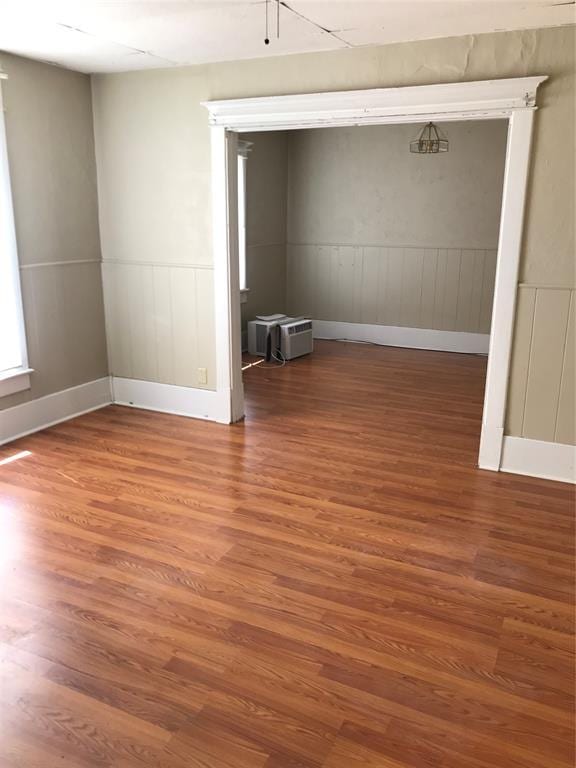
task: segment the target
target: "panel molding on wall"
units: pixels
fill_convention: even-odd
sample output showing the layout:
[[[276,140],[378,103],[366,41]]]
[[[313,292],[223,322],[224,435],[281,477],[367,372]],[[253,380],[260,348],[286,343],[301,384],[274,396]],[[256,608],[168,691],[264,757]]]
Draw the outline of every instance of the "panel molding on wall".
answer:
[[[204,266],[151,264],[140,262],[103,261],[102,265],[109,358],[111,374],[118,377],[210,390],[216,389],[215,340],[213,304],[213,270]],[[206,369],[206,382],[202,380],[198,369]]]
[[[568,445],[576,443],[575,382],[575,357],[576,289],[560,286],[519,285],[515,337],[512,362],[512,373],[508,396],[509,408],[506,433],[513,436]]]
[[[26,392],[26,400],[43,397],[108,375],[107,349],[104,325],[104,312],[100,261],[91,259],[74,259],[65,261],[46,262],[20,265],[21,286],[24,309],[29,365],[35,372],[31,379],[31,389]],[[9,400],[0,404],[0,411],[17,403]]]
[[[379,345],[474,354],[488,354],[489,349],[490,335],[429,329],[341,322],[313,320],[313,332],[314,338],[323,339],[332,339],[374,343]]]
[[[324,320],[483,334],[489,334],[492,308],[497,253],[495,249],[452,249],[365,245],[289,244],[287,250],[288,311],[293,315],[304,315]]]
[[[30,270],[58,266],[63,266],[63,267],[75,265],[88,264],[101,264],[101,258],[89,258],[87,259],[73,259],[41,262],[37,262],[26,264],[20,264],[20,270]]]

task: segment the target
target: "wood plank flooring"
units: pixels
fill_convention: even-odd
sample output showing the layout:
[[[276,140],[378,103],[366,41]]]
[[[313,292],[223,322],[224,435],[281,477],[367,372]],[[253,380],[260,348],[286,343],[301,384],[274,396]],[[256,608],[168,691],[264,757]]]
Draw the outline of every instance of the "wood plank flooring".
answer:
[[[233,427],[118,407],[109,407],[2,447],[0,461],[27,452],[0,467],[2,605],[1,609],[0,766],[7,768],[565,768],[573,765],[573,489],[562,484],[476,470],[485,363],[480,357],[325,342],[310,356],[281,369],[255,366],[245,372],[249,417]]]

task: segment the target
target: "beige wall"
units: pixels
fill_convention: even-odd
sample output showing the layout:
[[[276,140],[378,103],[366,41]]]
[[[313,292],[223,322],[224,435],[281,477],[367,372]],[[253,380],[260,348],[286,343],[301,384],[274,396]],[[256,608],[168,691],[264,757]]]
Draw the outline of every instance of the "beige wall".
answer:
[[[243,325],[258,314],[269,314],[286,311],[286,248],[288,136],[282,132],[263,132],[243,135],[243,139],[252,143],[247,163],[246,223],[247,227],[247,283],[249,290],[246,303],[241,305]]]
[[[290,135],[288,225],[288,242],[296,245],[405,246],[422,248],[492,249],[497,248],[507,131],[507,121],[447,122],[440,126],[449,139],[449,152],[435,155],[417,155],[409,152],[409,142],[417,136],[423,125],[373,126],[293,131]]]
[[[485,121],[469,123],[455,122],[442,126],[450,142],[450,152],[427,157],[409,153],[409,142],[416,137],[422,125],[379,126],[293,131],[289,139],[288,248],[288,309],[291,314],[304,314],[319,319],[489,334],[495,270],[507,133],[506,121]]]
[[[94,79],[93,95],[98,172],[98,184],[107,330],[111,374],[118,376],[211,389],[215,389],[215,352],[210,195],[210,153],[206,111],[198,102],[205,96],[205,79],[189,70],[152,71],[147,78],[140,73]],[[207,369],[207,384],[202,383],[199,368]]]
[[[576,290],[551,286],[534,287],[523,285],[519,290],[517,317],[517,336],[514,351],[507,424],[507,432],[514,435],[569,444],[576,443],[575,353],[576,349],[575,326]]]
[[[101,275],[93,128],[90,81],[86,76],[6,54],[0,54],[0,63],[9,76],[2,84],[4,98],[8,149],[29,358],[33,372],[31,390],[0,399],[1,409],[108,375],[107,365]]]
[[[108,261],[157,263],[163,270],[170,262],[211,268],[210,144],[207,114],[199,102],[203,100],[346,89],[412,85],[546,74],[551,78],[541,88],[535,129],[534,148],[520,279],[524,283],[574,288],[574,141],[574,27],[449,38],[358,49],[147,72],[97,76],[93,80],[103,252]],[[202,358],[212,375],[209,386],[214,387],[213,297],[206,292],[196,304],[195,337],[204,344]],[[548,393],[540,390],[528,407],[537,413],[547,406]],[[124,319],[109,332],[130,339]],[[127,366],[127,354],[115,361],[118,371]],[[511,403],[526,394],[512,388]],[[188,383],[172,372],[169,379],[174,383]],[[517,344],[522,342],[523,326],[518,327]],[[556,339],[554,343],[559,348],[566,340]]]

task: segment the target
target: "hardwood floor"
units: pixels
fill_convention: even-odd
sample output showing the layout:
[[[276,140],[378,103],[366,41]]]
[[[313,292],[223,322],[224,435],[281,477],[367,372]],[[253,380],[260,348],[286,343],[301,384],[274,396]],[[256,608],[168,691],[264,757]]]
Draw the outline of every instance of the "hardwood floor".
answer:
[[[567,768],[573,765],[573,489],[562,484],[476,470],[485,360],[478,357],[324,342],[314,354],[278,370],[255,366],[245,372],[248,420],[232,427],[113,406],[0,448],[0,461],[28,451],[0,468],[2,610],[0,633],[2,659],[0,761],[2,768],[477,768]]]

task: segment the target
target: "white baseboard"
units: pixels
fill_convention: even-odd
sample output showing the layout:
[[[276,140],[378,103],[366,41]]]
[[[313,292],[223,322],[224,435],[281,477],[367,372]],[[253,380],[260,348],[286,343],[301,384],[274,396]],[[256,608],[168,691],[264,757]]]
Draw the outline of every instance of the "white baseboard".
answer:
[[[109,376],[102,378],[23,403],[19,405],[0,411],[0,445],[110,404],[112,402]]]
[[[488,354],[490,334],[483,334],[391,326],[318,320],[313,320],[313,338],[324,339],[344,339],[352,341],[377,343],[381,345],[476,354]]]
[[[502,457],[500,471],[571,483],[576,483],[576,446],[516,437],[505,436],[503,442]]]
[[[229,423],[229,403],[225,402],[226,394],[215,391],[119,377],[112,377],[112,384],[113,402],[117,404],[189,417]]]

